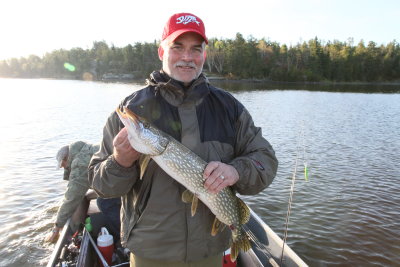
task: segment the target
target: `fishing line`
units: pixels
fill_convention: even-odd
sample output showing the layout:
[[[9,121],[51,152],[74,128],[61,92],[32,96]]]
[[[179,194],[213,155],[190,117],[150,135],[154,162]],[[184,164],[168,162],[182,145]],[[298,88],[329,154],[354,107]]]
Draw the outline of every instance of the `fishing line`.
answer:
[[[304,129],[305,129],[304,125],[304,121],[302,121],[302,130],[301,135],[303,142],[303,159],[304,173],[304,177],[305,181],[308,181],[308,168],[307,164],[308,160],[306,154],[305,137]]]

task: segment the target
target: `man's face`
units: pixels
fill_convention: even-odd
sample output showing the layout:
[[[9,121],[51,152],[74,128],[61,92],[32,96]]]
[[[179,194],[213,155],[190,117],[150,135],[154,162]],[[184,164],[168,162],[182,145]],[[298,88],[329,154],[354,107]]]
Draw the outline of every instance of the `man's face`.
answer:
[[[201,36],[195,33],[189,32],[181,35],[174,41],[164,46],[164,54],[162,58],[163,66],[163,70],[172,78],[182,82],[186,85],[191,84],[189,83],[200,76],[205,60],[205,47],[203,44],[204,41]]]
[[[67,159],[63,159],[61,163],[61,166],[59,166],[65,169],[67,166]]]

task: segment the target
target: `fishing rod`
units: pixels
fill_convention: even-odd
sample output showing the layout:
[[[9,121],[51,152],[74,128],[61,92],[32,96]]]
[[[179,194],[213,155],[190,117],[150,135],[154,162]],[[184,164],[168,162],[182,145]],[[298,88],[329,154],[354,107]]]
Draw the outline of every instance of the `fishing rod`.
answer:
[[[292,181],[290,190],[288,206],[287,213],[285,221],[285,228],[284,233],[282,250],[281,254],[280,263],[283,264],[283,259],[285,246],[287,238],[288,232],[288,228],[291,211],[291,208],[293,201],[294,190],[296,177],[299,158],[300,150],[299,145],[300,142],[298,138],[296,151],[296,155],[294,168],[292,176]],[[304,173],[304,177],[307,182],[308,180],[308,170],[306,156],[305,148],[304,127],[304,120],[302,123],[301,132],[300,136],[301,135],[303,142],[303,157]]]
[[[272,267],[279,267],[279,266],[278,262],[277,264],[271,252],[267,249],[265,244],[261,243],[253,232],[247,226],[243,225],[243,228],[247,234],[249,238],[258,249],[266,258]],[[264,267],[264,263],[260,263],[263,264]]]
[[[292,177],[292,181],[290,191],[289,200],[286,218],[285,223],[285,228],[283,240],[283,244],[282,249],[280,262],[283,264],[283,258],[285,246],[287,238],[288,228],[289,221],[291,210],[292,202],[293,200],[294,188],[296,177],[297,167],[298,157],[296,156],[294,171]]]

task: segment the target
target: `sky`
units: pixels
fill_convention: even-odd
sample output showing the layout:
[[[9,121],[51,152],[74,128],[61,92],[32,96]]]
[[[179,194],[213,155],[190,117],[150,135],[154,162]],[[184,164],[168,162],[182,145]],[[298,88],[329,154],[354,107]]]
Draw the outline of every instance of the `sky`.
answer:
[[[32,54],[40,56],[58,49],[70,49],[76,47],[91,49],[94,41],[106,41],[109,45],[114,44],[117,48],[138,42],[152,42],[160,39],[165,22],[173,13],[186,12],[194,13],[204,21],[208,38],[234,39],[237,33],[241,33],[245,39],[252,37],[259,39],[264,38],[281,44],[294,45],[317,37],[324,42],[336,40],[346,42],[352,37],[355,45],[362,39],[366,44],[370,41],[384,45],[394,40],[400,43],[400,0],[257,0],[237,1],[227,0],[185,1],[167,0],[163,1],[113,0],[67,0],[6,0],[0,2],[0,60],[15,57],[26,57]]]

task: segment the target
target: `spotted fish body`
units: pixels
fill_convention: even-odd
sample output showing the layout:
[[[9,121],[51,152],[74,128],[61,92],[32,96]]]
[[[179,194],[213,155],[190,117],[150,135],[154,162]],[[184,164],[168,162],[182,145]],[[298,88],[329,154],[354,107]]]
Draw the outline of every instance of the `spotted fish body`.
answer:
[[[184,186],[200,199],[217,217],[222,222],[227,225],[239,225],[239,212],[236,203],[237,198],[229,187],[225,188],[218,194],[209,193],[209,191],[205,189],[204,184],[203,173],[207,163],[183,145],[174,140],[170,140],[170,141],[164,152],[160,155],[152,157],[155,162],[166,172],[172,177]]]
[[[232,230],[232,237],[231,256],[232,260],[235,260],[240,250],[247,251],[250,247],[249,241],[241,226],[249,220],[250,213],[248,208],[244,202],[235,195],[230,187],[226,187],[217,194],[211,193],[204,187],[203,173],[207,163],[189,149],[170,136],[151,125],[128,109],[124,107],[124,111],[117,109],[118,114],[128,131],[128,139],[133,148],[144,155],[150,156],[166,173],[189,190],[192,194],[192,215],[194,215],[198,197],[211,211],[216,217],[213,227],[212,234],[214,235],[222,228],[221,222]]]

